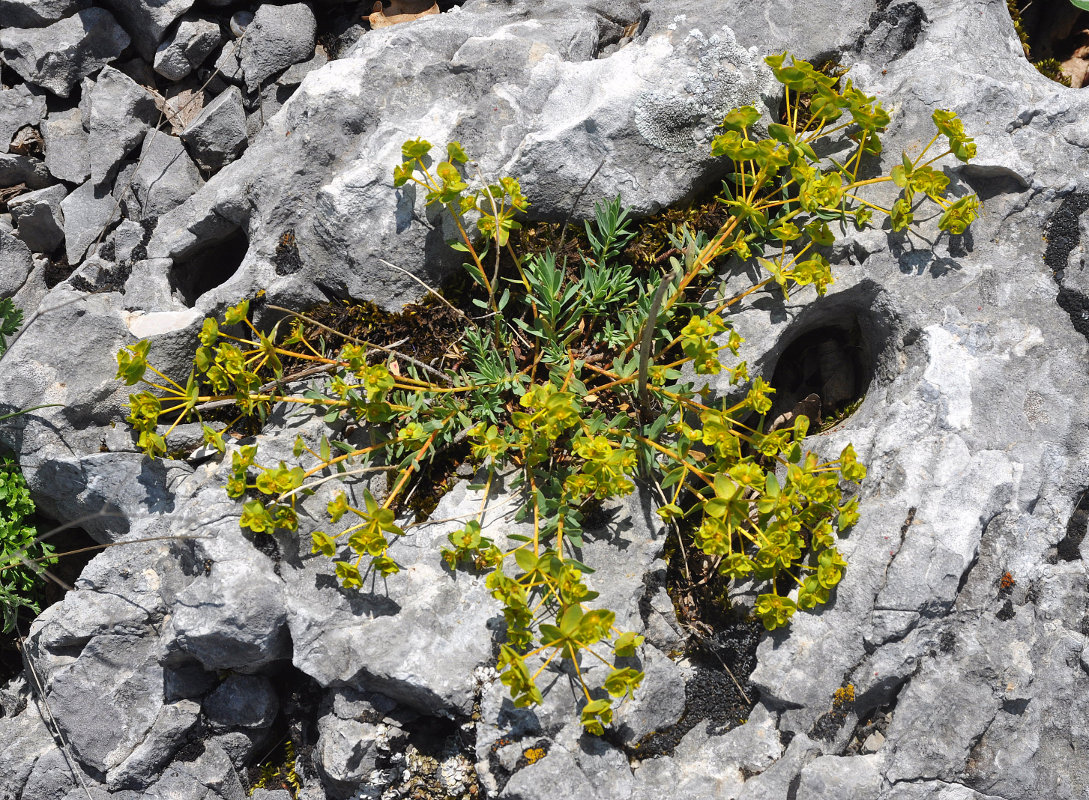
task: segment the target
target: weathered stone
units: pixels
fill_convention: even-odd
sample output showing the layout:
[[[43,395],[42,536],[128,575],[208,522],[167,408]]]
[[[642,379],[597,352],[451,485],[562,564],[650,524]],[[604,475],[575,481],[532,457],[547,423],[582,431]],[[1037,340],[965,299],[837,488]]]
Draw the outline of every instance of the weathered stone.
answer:
[[[20,154],[8,153],[0,153],[0,189],[24,184],[28,190],[40,189],[55,183],[48,171],[44,162],[36,158]]]
[[[354,795],[376,767],[380,759],[389,757],[391,751],[398,752],[403,751],[408,733],[396,719],[391,719],[368,701],[366,695],[351,689],[332,690],[333,702],[323,704],[324,714],[319,717],[317,725],[319,737],[315,749],[314,762],[319,771],[326,791],[336,798],[346,798]]]
[[[294,64],[281,74],[275,81],[277,85],[284,87],[295,87],[299,85],[307,74],[325,65],[330,59],[324,47],[319,43],[315,49],[313,57],[308,60]]]
[[[222,48],[214,64],[214,72],[224,80],[239,85],[243,84],[244,78],[240,57],[241,53],[241,40],[228,40]]]
[[[154,99],[149,92],[123,73],[111,67],[105,67],[93,84],[84,82],[84,124],[88,131],[91,179],[96,186],[102,184],[114,176],[123,159],[140,145],[146,133],[158,117]]]
[[[88,8],[44,28],[25,29],[9,28],[0,31],[0,59],[29,83],[47,90],[61,97],[68,97],[76,85],[84,78],[118,57],[131,40],[106,9]]]
[[[259,729],[269,727],[275,719],[279,705],[273,686],[268,679],[261,676],[231,675],[205,698],[203,708],[205,714],[212,725],[220,729],[228,728]]]
[[[798,788],[798,797],[827,798],[841,798],[845,800],[869,800],[878,796],[884,784],[880,770],[881,760],[874,756],[865,756],[846,758],[840,756],[828,755],[816,759],[804,767],[800,774],[801,778]]]
[[[12,234],[0,232],[0,298],[9,298],[15,295],[25,282],[33,267],[31,252],[25,243]]]
[[[152,129],[145,138],[136,169],[131,182],[131,187],[140,210],[139,215],[141,219],[157,216],[178,206],[190,197],[203,183],[196,165],[192,161],[180,139]]]
[[[9,207],[17,227],[16,235],[34,252],[43,253],[51,253],[64,241],[63,220],[60,205],[69,192],[62,184],[49,187],[24,194],[9,203]]]
[[[243,788],[238,774],[233,766],[229,757],[222,747],[214,742],[207,742],[204,746],[204,752],[195,759],[174,761],[170,768],[190,777],[198,784],[214,794],[208,800],[244,800],[249,795]],[[149,790],[150,795],[154,796],[164,788],[161,781]],[[164,800],[176,795],[163,793]]]
[[[184,17],[173,35],[158,46],[154,60],[154,68],[156,72],[170,80],[180,80],[201,64],[221,44],[222,38],[219,25],[211,20],[194,17]]]
[[[306,3],[297,3],[280,6],[265,3],[259,6],[242,39],[240,58],[247,88],[251,92],[257,89],[269,78],[295,64],[313,58],[316,29],[316,21],[313,12]]]
[[[390,554],[402,565],[402,571],[388,578],[384,592],[344,591],[329,577],[330,563],[308,558],[289,570],[281,570],[287,582],[286,600],[295,666],[325,686],[358,684],[362,680],[366,686],[426,713],[447,709],[468,714],[474,701],[473,669],[490,661],[491,637],[487,622],[499,612],[479,576],[467,575],[457,582],[446,580],[437,546],[457,523],[429,525]],[[455,517],[462,508],[479,507],[480,495],[457,487],[441,501],[437,518]],[[502,528],[498,516],[484,526],[484,535],[502,537],[514,528]],[[408,639],[403,622],[411,618],[419,636]]]
[[[116,221],[116,202],[108,190],[96,187],[93,180],[88,180],[70,193],[61,203],[67,259],[70,264],[78,264],[90,246],[106,233],[111,222]]]
[[[74,752],[81,762],[106,774],[110,788],[142,788],[152,782],[155,771],[166,763],[186,732],[198,721],[199,706],[189,700],[164,705],[161,694],[162,669],[155,655],[156,641],[151,637],[136,638],[108,633],[93,637],[71,665],[56,670],[51,677],[47,696]],[[142,785],[125,786],[132,781]],[[120,663],[112,660],[123,655]]]
[[[4,21],[5,27],[20,28],[30,28],[47,26],[91,5],[91,0],[0,0],[0,16]]]
[[[218,95],[182,133],[181,137],[198,165],[209,172],[215,172],[240,156],[247,146],[246,119],[241,92],[238,87],[230,86]]]
[[[564,218],[577,198],[576,216],[591,215],[595,199],[619,194],[641,214],[686,197],[722,169],[708,154],[714,127],[728,109],[744,103],[775,104],[766,70],[755,56],[735,44],[729,29],[693,15],[621,49],[607,58],[593,59],[603,19],[587,7],[558,1],[534,6],[535,21],[526,29],[524,10],[477,3],[453,13],[376,31],[361,38],[352,54],[313,71],[239,160],[223,169],[191,201],[165,217],[149,244],[149,256],[182,259],[208,241],[193,232],[223,226],[223,219],[244,220],[251,247],[239,280],[267,289],[272,300],[283,290],[296,302],[323,302],[328,293],[370,299],[392,308],[421,292],[416,281],[381,265],[380,257],[433,283],[460,263],[445,243],[458,235],[445,216],[423,211],[422,196],[392,188],[392,174],[403,140],[421,136],[442,146],[449,140],[461,140],[486,174],[517,173],[539,217]],[[286,228],[293,229],[304,269],[287,276],[276,274],[275,246]],[[254,199],[245,216],[228,209],[243,195]],[[616,14],[640,17],[636,6],[617,3]],[[426,216],[439,228],[415,226],[410,219]],[[581,190],[605,157],[589,193]],[[410,29],[413,58],[402,57]],[[430,107],[441,99],[446,111],[436,117]]]
[[[192,7],[194,0],[158,0],[152,3],[141,0],[105,0],[103,4],[112,10],[122,24],[132,37],[132,41],[146,62],[152,62],[157,48],[168,28]]]
[[[94,777],[81,769],[78,761],[71,759],[57,746],[45,753],[34,763],[21,794],[22,798],[41,800],[61,800],[72,790],[81,786],[79,780],[91,786],[97,785]],[[74,775],[74,769],[80,771]]]
[[[32,487],[50,513],[68,520],[107,500],[122,507],[124,520],[95,527],[97,537],[201,528],[211,535],[173,553],[180,566],[153,572],[170,590],[111,583],[95,565],[97,598],[81,597],[85,611],[48,612],[37,634],[44,671],[55,681],[110,644],[117,657],[159,617],[168,668],[262,669],[288,657],[327,685],[373,683],[426,712],[471,710],[479,689],[478,769],[490,795],[525,800],[563,795],[629,799],[833,797],[891,800],[1082,797],[1089,788],[1087,769],[1069,755],[1089,749],[1085,626],[1084,509],[1073,514],[1089,481],[1086,356],[1089,331],[1089,162],[1085,96],[1051,85],[1025,61],[1002,3],[934,0],[919,4],[816,0],[801,14],[785,15],[778,0],[653,0],[645,4],[543,1],[535,4],[465,3],[459,11],[361,36],[355,54],[311,72],[243,155],[159,223],[150,253],[174,260],[141,259],[120,293],[92,295],[40,319],[0,364],[3,404],[59,401],[67,405],[0,427],[0,438],[21,451]],[[767,92],[756,55],[734,45],[727,21],[742,44],[812,56],[839,52],[857,86],[895,111],[881,163],[886,170],[930,139],[933,109],[955,108],[980,146],[973,165],[942,162],[955,193],[980,191],[986,211],[968,236],[910,238],[882,229],[849,233],[832,252],[838,279],[824,298],[800,291],[786,304],[772,292],[731,314],[752,373],[772,380],[792,344],[828,327],[854,332],[865,399],[850,418],[806,443],[831,458],[850,440],[871,471],[862,489],[862,519],[839,543],[850,565],[830,604],[763,638],[753,679],[760,696],[746,723],[725,733],[705,722],[688,732],[674,751],[632,766],[616,739],[583,737],[569,700],[551,692],[537,709],[513,709],[502,685],[477,685],[465,672],[491,660],[493,601],[470,574],[451,579],[434,555],[452,524],[432,522],[395,547],[406,572],[390,582],[388,596],[339,590],[325,562],[292,536],[277,536],[282,580],[237,532],[237,506],[218,489],[227,468],[213,459],[197,467],[143,460],[124,431],[107,426],[123,414],[112,353],[138,333],[157,332],[154,349],[183,378],[201,316],[260,288],[300,304],[353,293],[395,306],[419,290],[369,267],[377,255],[417,272],[442,258],[449,232],[406,193],[397,205],[389,176],[404,138],[463,139],[485,174],[511,174],[525,185],[536,216],[564,217],[603,155],[609,157],[574,209],[575,218],[618,191],[642,213],[714,185],[724,166],[706,157],[707,138],[725,107],[749,101],[774,111],[781,94]],[[643,585],[657,541],[643,528],[597,550],[593,582],[626,625],[645,625],[649,644],[668,652],[678,642],[668,596]],[[373,755],[376,722],[333,709],[320,711],[326,780],[345,794]],[[646,692],[617,710],[615,735],[629,738],[674,718],[686,669],[645,648]],[[190,256],[243,231],[250,249],[230,284],[194,294],[197,309],[183,309],[170,290]],[[0,786],[18,792],[42,737],[24,735],[25,712],[0,722],[0,750],[15,736]],[[275,419],[259,440],[270,461],[287,458],[299,426]],[[162,778],[145,796],[204,796],[203,780],[179,773]],[[289,228],[297,236],[305,271],[277,275],[274,248]],[[252,739],[237,730],[217,736],[236,764],[254,756]],[[864,732],[874,713],[887,722],[879,752],[860,756],[878,734]],[[148,781],[155,757],[133,759],[127,781]],[[832,715],[834,692],[848,682],[857,699]],[[435,517],[475,503],[462,486]],[[645,29],[624,43],[620,33],[645,9]],[[528,766],[524,751],[544,739],[547,755]],[[300,503],[320,519],[327,494]],[[867,196],[885,206],[891,188],[875,184]],[[60,286],[44,303],[65,302],[78,294]],[[316,425],[302,431],[312,447],[320,435]],[[495,538],[519,529],[497,522]],[[739,388],[711,381],[723,396]],[[124,562],[139,577],[149,565]]]
[[[205,543],[205,551],[220,567],[190,583],[174,600],[174,611],[168,631],[164,635],[164,645],[168,653],[181,654],[197,660],[208,670],[233,670],[251,673],[289,656],[283,581],[273,572],[271,561],[242,540],[235,520],[225,519],[221,526],[220,541]]]
[[[65,112],[51,112],[43,123],[41,128],[45,147],[45,164],[50,174],[57,179],[73,183],[83,183],[90,175],[90,156],[87,144],[87,133],[83,126],[82,113],[77,107]]]
[[[46,113],[46,101],[44,95],[32,93],[26,85],[20,85],[14,88],[0,91],[0,152],[8,151],[13,138],[18,131],[25,126],[38,126]]]

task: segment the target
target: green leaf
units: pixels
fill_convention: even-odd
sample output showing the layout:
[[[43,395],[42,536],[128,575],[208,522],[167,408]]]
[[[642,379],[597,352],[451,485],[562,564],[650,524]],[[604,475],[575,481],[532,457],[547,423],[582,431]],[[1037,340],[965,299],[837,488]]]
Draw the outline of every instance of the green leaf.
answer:
[[[453,141],[447,144],[448,157],[451,162],[464,163],[468,162],[468,157],[459,141]]]
[[[312,534],[312,553],[321,553],[328,557],[333,557],[336,553],[336,539],[328,535],[321,531],[314,531]]]
[[[394,186],[399,187],[403,186],[412,178],[413,170],[411,162],[406,162],[399,165],[394,168]]]
[[[432,146],[429,142],[418,138],[404,142],[402,146],[402,159],[406,162],[416,159],[421,159],[427,155]]]
[[[526,573],[530,573],[537,569],[538,559],[529,548],[522,548],[515,551],[515,559],[519,567]]]
[[[774,139],[785,144],[793,144],[796,138],[794,130],[789,126],[777,123],[772,123],[768,125],[769,135]]]
[[[754,106],[745,106],[734,109],[727,113],[721,125],[723,129],[739,132],[752,126],[755,122],[759,120],[761,115]]]
[[[233,306],[227,309],[224,314],[224,323],[230,325],[239,324],[245,322],[248,316],[249,304],[249,300],[244,300]]]

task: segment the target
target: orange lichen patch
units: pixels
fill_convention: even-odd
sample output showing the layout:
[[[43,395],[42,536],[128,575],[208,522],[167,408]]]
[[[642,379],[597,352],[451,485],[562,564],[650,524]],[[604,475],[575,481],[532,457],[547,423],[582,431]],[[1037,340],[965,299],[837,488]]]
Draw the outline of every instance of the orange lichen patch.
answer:
[[[852,683],[847,685],[836,690],[833,696],[833,707],[839,709],[854,702],[855,698],[855,689]]]
[[[1000,582],[1000,589],[1003,591],[1010,591],[1017,583],[1010,572],[1006,570],[1001,577]]]
[[[547,751],[541,747],[532,748],[526,749],[523,754],[527,761],[531,764],[536,762],[545,756]]]

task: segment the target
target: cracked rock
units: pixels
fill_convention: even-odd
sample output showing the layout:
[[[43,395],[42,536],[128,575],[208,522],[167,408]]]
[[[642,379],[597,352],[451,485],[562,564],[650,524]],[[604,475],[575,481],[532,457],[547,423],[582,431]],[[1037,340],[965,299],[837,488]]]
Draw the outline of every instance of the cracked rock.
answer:
[[[57,179],[72,183],[83,183],[90,175],[90,156],[87,144],[87,133],[83,126],[82,113],[78,107],[64,112],[51,112],[41,126],[45,150],[45,164],[49,172]]]
[[[114,215],[117,203],[108,188],[95,187],[92,181],[87,181],[71,192],[61,203],[67,260],[69,264],[76,265],[81,261],[91,244],[104,234]]]
[[[204,699],[203,709],[210,723],[218,729],[238,728],[261,729],[269,727],[275,719],[279,709],[279,702],[271,682],[263,676],[231,675]]]
[[[204,170],[214,173],[240,156],[247,146],[246,119],[241,91],[237,86],[230,86],[204,108],[201,114],[182,132],[181,137],[189,148],[197,164]]]
[[[133,42],[143,58],[152,63],[157,48],[168,28],[192,7],[194,0],[155,0],[151,3],[144,0],[104,0],[104,4],[111,9],[132,37]]]
[[[69,191],[62,185],[58,184],[53,186],[23,194],[8,204],[17,228],[16,235],[35,253],[51,253],[64,241],[63,224],[63,215],[59,206]]]
[[[201,64],[221,43],[222,37],[219,25],[213,21],[194,17],[186,17],[181,20],[175,33],[158,47],[154,60],[154,68],[156,72],[170,80],[179,81]]]
[[[180,139],[154,130],[145,137],[131,184],[141,219],[157,216],[186,201],[203,183],[196,165],[192,161]]]
[[[55,183],[48,170],[44,161],[33,157],[20,154],[8,153],[0,153],[0,189],[24,184],[29,189],[40,189]]]
[[[46,100],[44,95],[34,93],[25,85],[20,85],[14,88],[0,91],[0,152],[8,151],[16,133],[25,126],[38,126],[46,113]]]
[[[0,298],[10,298],[22,287],[33,268],[33,261],[30,250],[25,243],[9,233],[0,230]]]
[[[107,10],[99,8],[87,8],[44,28],[23,29],[11,28],[0,30],[0,59],[29,83],[43,88],[61,97],[68,97],[79,82],[119,56],[130,41],[130,37]]]
[[[242,40],[240,60],[248,91],[255,91],[265,80],[295,64],[313,58],[316,29],[316,21],[312,10],[306,4],[297,3],[281,6],[264,4],[259,7]]]
[[[107,66],[93,84],[85,83],[84,88],[85,99],[81,106],[84,111],[84,122],[88,132],[91,180],[94,184],[99,185],[113,177],[122,160],[140,144],[157,115],[154,99],[145,89],[119,70]]]
[[[16,28],[31,28],[47,26],[91,5],[91,0],[0,0],[0,19],[4,20],[5,26]]]

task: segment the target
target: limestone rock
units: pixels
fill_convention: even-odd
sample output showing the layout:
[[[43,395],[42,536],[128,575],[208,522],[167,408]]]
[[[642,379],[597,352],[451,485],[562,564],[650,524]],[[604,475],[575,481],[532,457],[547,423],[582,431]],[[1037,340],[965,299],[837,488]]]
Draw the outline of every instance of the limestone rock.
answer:
[[[17,227],[17,236],[33,251],[39,253],[51,253],[64,241],[63,220],[60,205],[69,192],[62,184],[49,187],[24,194],[9,203],[9,207]]]
[[[269,78],[295,64],[313,57],[316,28],[316,21],[312,10],[306,3],[298,3],[279,6],[266,3],[259,6],[242,40],[240,58],[247,88],[252,91],[258,88]]]
[[[219,25],[211,20],[194,17],[186,17],[181,20],[174,34],[160,44],[155,54],[154,65],[155,71],[170,80],[181,80],[206,59],[222,41]]]
[[[203,183],[198,170],[179,138],[152,130],[144,139],[138,162],[131,184],[141,219],[157,216],[172,209],[187,200]]]
[[[198,165],[209,172],[215,172],[240,156],[247,146],[246,120],[241,91],[235,86],[230,86],[205,107],[200,116],[182,132],[181,137],[188,147]]]
[[[33,263],[31,253],[27,245],[14,235],[0,231],[0,298],[11,298],[23,286],[33,268]]]
[[[251,102],[269,111],[246,153],[234,160],[243,94],[229,89],[230,139],[209,135],[208,158],[196,128],[184,141],[213,178],[162,217],[147,245],[131,220],[112,237],[114,261],[100,253],[49,293],[26,245],[0,232],[0,286],[40,302],[44,312],[0,363],[0,413],[44,401],[64,404],[0,425],[0,441],[18,451],[44,512],[66,521],[109,504],[118,514],[87,523],[101,542],[164,534],[200,537],[111,548],[92,560],[73,595],[41,616],[28,641],[81,762],[105,780],[88,786],[92,798],[225,797],[238,791],[230,770],[260,755],[273,707],[294,708],[268,688],[289,669],[324,686],[327,703],[294,720],[319,729],[315,759],[330,795],[355,793],[366,769],[395,763],[382,735],[453,729],[428,715],[472,715],[478,774],[489,796],[541,800],[559,795],[630,799],[819,797],[872,799],[1081,798],[1089,791],[1089,770],[1069,754],[1089,750],[1085,555],[1089,448],[1086,359],[1089,354],[1089,96],[1052,85],[1025,61],[1003,2],[958,0],[892,3],[817,0],[791,16],[779,0],[543,0],[537,3],[466,2],[456,10],[361,35],[350,54],[306,73],[247,72]],[[394,192],[390,173],[405,138],[463,141],[484,175],[509,174],[523,182],[534,218],[587,217],[595,201],[619,194],[641,214],[716,187],[725,166],[706,155],[715,124],[729,107],[749,102],[774,113],[781,98],[760,64],[759,53],[786,49],[808,57],[837,52],[860,90],[879,97],[894,114],[879,165],[885,171],[930,140],[935,108],[956,109],[980,147],[972,165],[941,162],[955,195],[979,191],[986,212],[966,235],[911,237],[882,228],[838,232],[835,281],[826,295],[759,293],[730,315],[751,373],[773,381],[803,342],[835,330],[850,340],[862,403],[848,419],[806,441],[823,458],[852,443],[870,472],[861,490],[862,519],[838,543],[850,565],[830,604],[762,637],[753,674],[757,700],[745,723],[726,732],[707,720],[680,734],[674,750],[634,763],[624,748],[685,718],[694,668],[665,656],[680,640],[669,597],[660,590],[660,536],[650,509],[633,498],[583,554],[620,625],[647,632],[645,690],[619,709],[609,739],[583,736],[561,669],[541,707],[517,710],[486,668],[494,653],[498,608],[475,574],[446,572],[435,552],[456,522],[439,521],[480,506],[466,485],[455,487],[433,518],[394,546],[403,571],[378,590],[345,592],[302,536],[277,534],[256,547],[238,530],[238,507],[220,488],[230,467],[207,452],[186,461],[149,461],[118,422],[128,390],[113,381],[118,347],[151,333],[153,360],[184,379],[202,317],[259,290],[296,307],[348,295],[398,307],[418,285],[375,267],[379,256],[432,280],[452,264],[444,243],[454,235],[409,192]],[[31,703],[3,701],[17,715],[0,719],[0,794],[86,795],[59,777],[51,739]],[[270,463],[289,458],[296,435],[316,448],[324,424],[276,412],[257,438]],[[98,200],[85,183],[62,203],[67,246],[89,246]],[[24,183],[53,180],[33,157],[0,154],[0,182]],[[177,754],[201,707],[218,728],[200,732],[206,755]],[[304,268],[280,275],[275,249],[289,230]],[[300,501],[302,518],[323,523],[331,485]],[[499,541],[520,528],[496,514],[487,531]],[[383,691],[392,706],[357,699],[362,688]],[[70,119],[58,109],[43,124],[49,162],[51,122]],[[890,202],[889,186],[874,184],[874,202]],[[242,73],[230,44],[219,58]],[[712,395],[740,391],[712,378]],[[847,683],[856,699],[835,705]]]
[[[213,239],[237,228],[224,220],[243,220],[251,247],[242,268],[245,283],[267,289],[271,299],[284,292],[296,302],[320,302],[329,294],[373,300],[392,309],[420,292],[417,282],[380,265],[379,256],[434,283],[460,263],[445,244],[457,234],[443,216],[424,211],[420,196],[393,188],[392,175],[404,140],[421,136],[442,147],[449,140],[461,140],[484,174],[517,174],[532,203],[534,217],[563,218],[577,198],[576,216],[592,215],[593,199],[622,194],[640,214],[686,197],[722,169],[709,156],[710,138],[723,113],[741,103],[772,104],[769,74],[756,56],[736,44],[730,29],[691,16],[623,48],[606,58],[595,58],[604,19],[580,3],[557,2],[534,5],[534,23],[524,29],[524,10],[481,3],[362,36],[351,54],[311,72],[240,159],[225,167],[190,201],[164,217],[149,244],[149,256],[183,260]],[[305,270],[278,276],[274,262],[276,241],[289,226],[294,232]],[[227,211],[241,196],[253,197],[253,212]],[[425,229],[409,223],[414,217],[430,217],[439,228]],[[410,29],[413,57],[404,61],[403,50]],[[616,12],[640,16],[635,8],[619,2]],[[604,159],[590,192],[581,189]],[[437,116],[429,109],[440,101],[446,110]]]
[[[0,151],[7,152],[17,131],[26,126],[38,126],[46,112],[46,101],[44,95],[32,93],[24,84],[13,88],[0,91]]]
[[[192,7],[194,0],[156,0],[156,2],[145,2],[141,0],[107,0],[103,4],[110,8],[131,36],[133,42],[146,62],[152,62],[157,48],[169,27]]]
[[[117,69],[105,67],[93,84],[84,82],[84,103],[80,105],[84,112],[84,124],[88,132],[88,146],[90,153],[90,170],[92,183],[99,186],[114,176],[123,159],[140,145],[149,127],[153,125],[158,115],[153,98],[148,91]]]
[[[69,264],[78,264],[90,246],[106,233],[111,222],[116,221],[117,205],[111,193],[105,190],[95,187],[93,180],[88,180],[70,193],[61,203],[61,208],[67,257]]]
[[[0,16],[4,19],[5,27],[30,28],[47,26],[91,5],[91,0],[0,0]]]
[[[0,59],[29,83],[47,90],[61,97],[68,97],[76,85],[84,78],[118,57],[130,41],[129,36],[108,11],[100,8],[86,8],[47,27],[30,29],[6,28],[0,32]]]
[[[263,676],[231,675],[205,698],[203,709],[211,724],[220,728],[267,728],[273,723],[279,708],[278,700],[271,682]]]
[[[386,715],[395,705],[387,698],[365,694],[352,689],[336,689],[331,691],[332,703],[327,698],[318,721],[319,736],[315,750],[315,762],[327,791],[334,797],[345,798],[352,796],[359,785],[367,781],[383,759],[388,758],[391,753],[404,751],[408,734],[402,724],[406,721],[403,714]]]
[[[87,143],[87,133],[83,126],[81,110],[76,107],[65,112],[51,112],[43,123],[42,128],[45,150],[45,164],[50,174],[57,179],[72,183],[83,183],[90,175],[90,156]]]
[[[55,183],[42,160],[26,155],[11,153],[0,153],[0,188],[12,187],[21,184],[32,190],[46,187]]]

